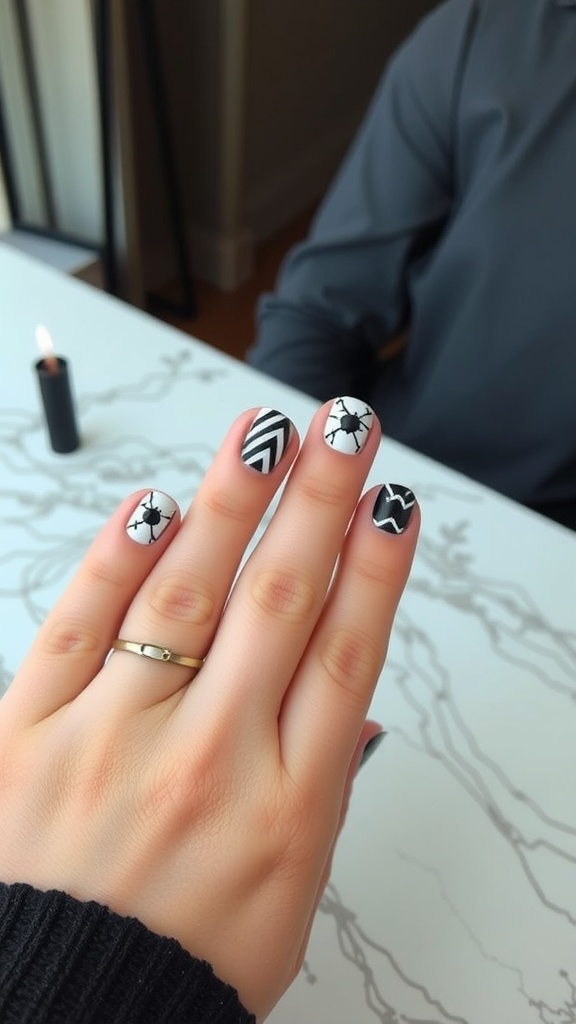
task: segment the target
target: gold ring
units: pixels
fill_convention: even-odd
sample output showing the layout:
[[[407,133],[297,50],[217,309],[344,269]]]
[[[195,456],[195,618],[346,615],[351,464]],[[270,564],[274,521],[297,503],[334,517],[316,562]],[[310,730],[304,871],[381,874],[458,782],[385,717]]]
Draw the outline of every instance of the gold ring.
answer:
[[[174,653],[170,649],[150,644],[143,644],[118,638],[113,641],[112,646],[112,650],[120,650],[135,654],[155,660],[167,663],[168,662],[192,668],[201,668],[204,663],[205,659],[194,658]]]

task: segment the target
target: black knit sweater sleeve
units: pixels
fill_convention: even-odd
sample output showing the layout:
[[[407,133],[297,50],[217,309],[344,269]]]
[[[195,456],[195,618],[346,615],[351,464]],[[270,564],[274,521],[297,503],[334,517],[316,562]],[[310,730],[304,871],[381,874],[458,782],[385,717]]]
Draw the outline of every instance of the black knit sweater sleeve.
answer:
[[[122,917],[94,902],[84,903],[58,891],[42,892],[24,884],[0,885],[0,1022],[8,1024],[143,1024],[255,1024],[255,1018],[243,1008],[234,989],[218,980],[209,964],[191,957],[176,940],[155,935],[136,919]]]

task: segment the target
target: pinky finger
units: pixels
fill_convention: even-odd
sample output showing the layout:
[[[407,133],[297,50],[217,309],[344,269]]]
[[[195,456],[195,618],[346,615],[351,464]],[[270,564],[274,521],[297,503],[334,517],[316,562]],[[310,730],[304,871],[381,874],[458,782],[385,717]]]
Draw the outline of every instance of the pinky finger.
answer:
[[[132,600],[152,568],[177,532],[181,515],[173,499],[159,491],[135,492],[121,504],[94,540],[74,578],[43,624],[26,659],[4,698],[18,717],[30,724],[40,721],[74,699],[88,684],[99,670]]]
[[[313,908],[307,924],[298,959],[295,974],[299,971],[304,961],[310,938],[318,910],[325,895],[325,891],[331,876],[334,858],[338,842],[345,824],[353,789],[354,780],[372,752],[376,747],[378,738],[386,735],[379,724],[372,721],[366,721],[363,727],[352,758],[350,764],[344,788],[343,798],[335,834],[322,873],[317,890]]]

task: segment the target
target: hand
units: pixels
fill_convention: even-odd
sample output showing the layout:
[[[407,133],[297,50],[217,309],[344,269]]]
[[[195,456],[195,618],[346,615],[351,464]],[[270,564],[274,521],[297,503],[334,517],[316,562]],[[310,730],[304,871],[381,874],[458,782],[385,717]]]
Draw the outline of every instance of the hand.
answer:
[[[0,880],[63,890],[82,900],[95,899],[122,914],[135,916],[155,932],[177,938],[192,955],[208,960],[221,978],[236,987],[245,1006],[261,1018],[271,1009],[300,968],[313,917],[327,877],[332,848],[363,746],[376,729],[364,723],[415,548],[419,517],[410,492],[388,503],[376,518],[397,517],[391,534],[372,523],[377,487],[357,502],[380,440],[380,427],[368,408],[346,399],[317,411],[299,456],[297,435],[278,414],[276,436],[287,442],[283,456],[254,469],[254,411],[242,415],[233,426],[181,524],[175,505],[158,492],[140,492],[125,501],[96,538],[70,587],[45,622],[24,665],[0,705]],[[117,636],[207,660],[199,670],[117,650],[103,663]],[[243,553],[267,506],[294,463],[278,509],[235,583]]]

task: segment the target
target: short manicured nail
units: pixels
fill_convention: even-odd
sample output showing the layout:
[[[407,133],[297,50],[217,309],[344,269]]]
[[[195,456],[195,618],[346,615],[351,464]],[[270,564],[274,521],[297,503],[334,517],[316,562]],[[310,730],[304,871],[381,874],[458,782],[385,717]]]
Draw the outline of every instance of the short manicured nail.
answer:
[[[387,734],[384,730],[370,739],[365,746],[358,768],[358,772],[360,771],[380,746]]]
[[[373,411],[366,403],[351,397],[342,397],[335,400],[328,414],[324,430],[324,439],[328,446],[341,453],[348,454],[356,454],[361,451],[367,440],[374,417]]]
[[[398,484],[385,484],[377,496],[373,509],[373,522],[376,527],[384,532],[397,535],[403,533],[409,523],[416,501],[414,493],[408,488]]]
[[[244,440],[241,451],[241,457],[244,463],[261,473],[268,474],[278,465],[288,445],[293,429],[293,425],[289,419],[281,413],[273,409],[263,408],[254,419]]]
[[[177,506],[174,500],[166,494],[160,491],[152,491],[143,497],[139,504],[135,508],[126,525],[126,531],[131,539],[140,544],[145,545],[153,544],[158,540],[174,517],[177,511]]]

